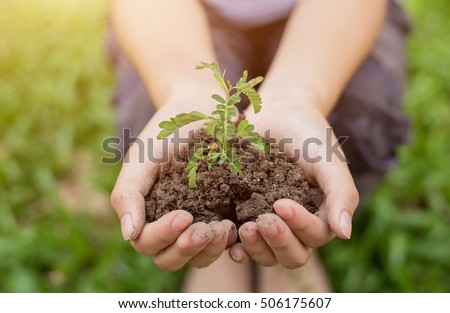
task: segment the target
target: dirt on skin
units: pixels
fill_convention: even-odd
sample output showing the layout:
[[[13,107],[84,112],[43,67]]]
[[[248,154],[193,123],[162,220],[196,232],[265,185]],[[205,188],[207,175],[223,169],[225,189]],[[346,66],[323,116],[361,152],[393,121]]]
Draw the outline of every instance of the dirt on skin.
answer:
[[[210,169],[203,163],[199,164],[197,175],[197,188],[193,189],[188,187],[188,178],[186,168],[186,156],[193,148],[195,144],[190,144],[188,149],[183,152],[180,158],[174,159],[161,172],[158,180],[146,197],[146,222],[151,222],[174,210],[181,209],[190,212],[194,217],[194,222],[208,222],[228,219],[234,222],[238,227],[248,221],[255,221],[259,215],[266,213],[274,213],[273,203],[280,199],[291,199],[299,203],[312,213],[316,212],[321,196],[311,191],[300,167],[288,161],[283,154],[271,148],[270,154],[262,155],[245,142],[239,144],[236,139],[234,145],[242,158],[242,173],[235,175],[230,172],[226,165],[215,166]],[[211,142],[203,131],[199,131],[195,137]]]

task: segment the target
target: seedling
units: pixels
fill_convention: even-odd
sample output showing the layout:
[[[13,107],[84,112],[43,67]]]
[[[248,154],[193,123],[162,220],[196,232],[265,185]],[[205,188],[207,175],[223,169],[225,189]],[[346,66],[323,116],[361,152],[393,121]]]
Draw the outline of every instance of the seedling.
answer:
[[[198,111],[193,111],[189,113],[182,113],[177,115],[169,121],[164,121],[159,124],[161,130],[157,137],[160,140],[166,138],[182,127],[196,121],[207,120],[204,124],[204,129],[208,136],[214,139],[211,143],[203,142],[200,146],[195,148],[187,164],[188,182],[189,188],[196,188],[197,169],[200,161],[205,162],[209,168],[218,165],[227,165],[230,171],[236,175],[242,171],[241,157],[237,153],[236,148],[231,145],[230,140],[237,137],[250,143],[254,148],[260,152],[264,152],[266,148],[266,142],[254,131],[254,126],[244,119],[236,126],[232,119],[238,115],[238,110],[235,105],[241,101],[241,94],[244,94],[249,100],[256,114],[261,110],[261,98],[254,87],[263,81],[263,77],[260,76],[247,81],[248,76],[248,72],[244,71],[242,76],[234,87],[225,77],[226,70],[220,73],[218,63],[207,63],[203,62],[195,69],[210,69],[219,84],[224,91],[224,98],[217,94],[212,94],[212,99],[218,102],[210,117]]]

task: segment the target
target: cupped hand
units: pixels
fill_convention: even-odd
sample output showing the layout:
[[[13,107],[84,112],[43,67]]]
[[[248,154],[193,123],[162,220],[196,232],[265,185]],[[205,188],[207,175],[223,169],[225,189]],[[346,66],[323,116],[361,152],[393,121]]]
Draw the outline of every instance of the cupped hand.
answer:
[[[299,204],[291,200],[285,199],[277,201],[274,205],[274,209],[277,214],[266,214],[259,216],[256,222],[248,222],[241,226],[239,230],[241,244],[230,250],[230,256],[236,260],[238,254],[241,260],[251,258],[258,263],[269,266],[280,264],[287,268],[296,268],[305,265],[309,258],[313,249],[326,244],[336,236],[342,239],[349,239],[351,235],[353,214],[357,207],[359,198],[353,179],[349,171],[347,163],[328,122],[322,113],[311,105],[302,103],[304,99],[298,98],[290,102],[286,96],[282,101],[275,101],[265,108],[256,116],[250,109],[245,113],[248,120],[255,125],[255,129],[262,134],[269,130],[272,140],[285,143],[283,147],[287,155],[294,158],[297,163],[301,166],[307,179],[312,187],[320,189],[324,193],[323,201],[320,205],[318,212],[312,214]]]
[[[176,271],[188,263],[197,267],[204,267],[215,261],[227,247],[231,246],[237,239],[237,230],[233,223],[227,220],[207,224],[203,223],[192,223],[194,217],[186,211],[178,210],[170,213],[151,223],[145,223],[145,197],[155,182],[163,165],[174,156],[176,143],[169,143],[165,148],[162,141],[155,139],[160,130],[157,124],[183,112],[189,112],[195,110],[205,112],[211,110],[208,106],[210,101],[202,95],[192,95],[187,98],[172,97],[152,118],[138,137],[139,144],[135,143],[131,145],[122,167],[111,196],[111,202],[120,219],[123,238],[130,241],[132,245],[139,253],[153,257],[156,265],[162,269],[169,271]],[[180,139],[187,135],[188,131],[200,126],[193,124],[180,132]],[[187,99],[194,99],[196,103],[190,103]],[[177,94],[185,95],[186,91]],[[198,103],[205,103],[204,107]]]

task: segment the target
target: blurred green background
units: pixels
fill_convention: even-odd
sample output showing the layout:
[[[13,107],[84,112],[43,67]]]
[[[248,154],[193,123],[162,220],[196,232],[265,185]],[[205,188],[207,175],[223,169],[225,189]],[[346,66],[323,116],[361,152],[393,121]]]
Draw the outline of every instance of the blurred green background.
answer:
[[[148,258],[139,255],[121,238],[119,224],[109,204],[109,196],[120,166],[101,165],[101,140],[114,134],[114,112],[110,103],[114,82],[104,54],[109,1],[65,0],[2,0],[0,4],[0,292],[177,292],[183,273],[169,274],[157,270]],[[413,140],[410,146],[402,148],[400,164],[371,197],[355,223],[352,241],[335,240],[320,251],[336,290],[340,292],[450,292],[450,139],[448,126],[450,122],[450,6],[447,0],[424,1],[408,0],[403,2],[414,24],[414,31],[408,42],[409,79],[405,109],[413,121]]]

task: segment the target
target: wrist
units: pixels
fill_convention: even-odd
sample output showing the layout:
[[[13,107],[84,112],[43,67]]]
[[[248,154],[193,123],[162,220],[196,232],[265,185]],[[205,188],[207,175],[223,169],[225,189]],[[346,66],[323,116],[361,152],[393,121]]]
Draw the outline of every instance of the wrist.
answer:
[[[210,109],[212,101],[211,96],[213,93],[217,93],[221,94],[221,90],[217,86],[214,80],[206,79],[193,75],[179,76],[176,79],[166,83],[164,87],[160,88],[157,92],[154,91],[154,87],[147,85],[155,105],[158,109],[164,106],[175,104],[183,108],[183,112],[189,110],[201,110]]]
[[[264,109],[270,111],[278,110],[297,111],[312,111],[320,113],[322,116],[326,116],[330,110],[324,99],[319,91],[313,88],[309,88],[305,87],[301,88],[277,87],[271,84],[269,88],[265,88],[269,85],[265,85],[260,91]]]
[[[260,89],[260,93],[264,103],[271,107],[280,105],[280,103],[284,104],[288,103],[296,108],[300,107],[309,110],[313,109],[321,112],[323,116],[327,116],[334,107],[336,100],[334,95],[334,91],[329,88],[326,83],[316,73],[306,69],[300,71],[298,68],[283,64],[272,67],[267,75],[263,84]]]

